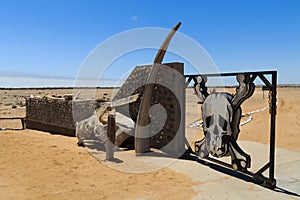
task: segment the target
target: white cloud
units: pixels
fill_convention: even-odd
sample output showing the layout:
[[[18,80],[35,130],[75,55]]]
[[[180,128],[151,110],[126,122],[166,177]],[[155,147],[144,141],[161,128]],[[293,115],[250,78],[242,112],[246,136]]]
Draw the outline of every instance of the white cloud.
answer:
[[[132,22],[133,20],[134,22],[139,20],[137,16],[132,16],[131,18]]]

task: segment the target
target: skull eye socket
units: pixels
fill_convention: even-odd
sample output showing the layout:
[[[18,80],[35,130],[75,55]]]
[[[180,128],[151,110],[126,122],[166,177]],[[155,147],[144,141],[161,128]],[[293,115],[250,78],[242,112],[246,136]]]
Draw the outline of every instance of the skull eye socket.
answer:
[[[209,128],[212,123],[213,125],[213,120],[212,116],[208,116],[205,120],[206,124],[206,128]]]
[[[219,116],[219,124],[221,128],[222,126],[222,129],[226,132],[227,132],[227,128],[228,124],[226,120],[221,116]]]

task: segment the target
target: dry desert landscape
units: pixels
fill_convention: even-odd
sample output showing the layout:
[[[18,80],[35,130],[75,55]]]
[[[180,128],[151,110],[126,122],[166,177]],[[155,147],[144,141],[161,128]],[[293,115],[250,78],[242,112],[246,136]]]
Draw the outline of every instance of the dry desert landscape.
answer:
[[[77,146],[75,137],[70,137],[59,135],[53,135],[49,133],[28,129],[23,130],[0,130],[0,199],[146,199],[190,199],[198,194],[193,188],[194,184],[201,186],[201,182],[196,182],[185,175],[166,168],[147,173],[125,173],[107,167],[90,155],[86,149]],[[278,87],[276,146],[300,153],[300,136],[299,132],[300,124],[300,87]],[[18,116],[25,117],[25,97],[31,94],[41,96],[48,94],[62,94],[73,93],[72,89],[1,89],[0,94],[0,117],[9,117]],[[269,117],[268,110],[253,114],[253,121],[241,127],[241,132],[238,140],[252,141],[265,144],[269,143]],[[186,91],[186,135],[196,133],[195,140],[201,139],[203,135],[201,128],[188,128],[189,125],[200,118],[200,106],[197,102],[197,98],[193,93],[193,89],[189,87]],[[263,108],[268,105],[267,91],[263,100],[263,91],[258,86],[253,96],[242,105],[244,113]],[[21,128],[20,120],[0,120],[0,128]],[[114,89],[97,89],[96,96],[100,96],[104,93],[112,94]],[[230,87],[227,91],[234,92]]]

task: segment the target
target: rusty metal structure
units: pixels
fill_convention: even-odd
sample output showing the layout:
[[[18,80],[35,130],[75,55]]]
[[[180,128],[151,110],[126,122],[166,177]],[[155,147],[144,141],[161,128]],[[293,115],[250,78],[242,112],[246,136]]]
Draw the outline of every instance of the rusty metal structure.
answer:
[[[209,130],[205,129],[212,124],[207,118],[212,116],[205,116],[204,122],[205,120],[209,123],[204,125],[204,130],[205,136],[203,140],[195,143],[195,153],[201,157],[234,169],[253,178],[253,182],[257,183],[269,188],[276,188],[276,181],[274,177],[275,163],[275,150],[276,116],[276,105],[277,83],[277,71],[260,71],[258,72],[226,73],[210,74],[185,75],[187,81],[187,85],[193,80],[195,84],[199,89],[200,96],[205,104],[205,99],[209,97],[205,83],[209,77],[220,77],[231,76],[235,77],[239,83],[239,85],[234,96],[230,98],[234,115],[231,124],[231,128],[233,128],[233,134],[225,134],[220,136],[221,133],[218,129],[215,133],[208,134]],[[236,144],[237,135],[239,131],[238,127],[240,122],[240,109],[239,107],[243,101],[250,97],[253,93],[255,88],[253,83],[256,78],[260,78],[265,85],[269,88],[270,96],[269,102],[270,126],[269,161],[256,172],[251,172],[246,169],[250,167],[250,156],[243,152],[243,150]],[[222,157],[228,155],[228,152],[232,158],[232,162],[231,165],[209,157],[210,154],[215,157]],[[265,177],[262,173],[269,169],[269,176]],[[217,153],[220,148],[224,148],[224,151],[221,151],[222,155]],[[271,75],[271,82],[266,77],[266,75]],[[219,138],[221,142],[221,146],[216,145],[219,143]],[[211,138],[211,134],[218,135]],[[218,110],[217,113],[209,113],[212,114],[220,114]],[[208,144],[207,141],[213,142]],[[221,105],[225,106],[228,104],[223,104]],[[214,102],[211,99],[210,102]],[[229,149],[225,149],[226,146]],[[214,105],[209,105],[213,107]]]

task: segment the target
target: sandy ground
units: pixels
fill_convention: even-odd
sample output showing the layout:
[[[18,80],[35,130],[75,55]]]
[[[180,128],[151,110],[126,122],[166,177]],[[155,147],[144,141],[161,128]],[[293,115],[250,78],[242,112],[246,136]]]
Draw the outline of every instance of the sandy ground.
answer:
[[[89,155],[85,149],[77,147],[75,138],[51,134],[34,130],[27,129],[19,131],[4,130],[0,131],[0,199],[190,199],[198,194],[193,188],[194,184],[201,185],[199,182],[195,182],[186,176],[167,168],[153,172],[137,174],[120,172],[105,166]],[[278,88],[278,105],[276,146],[288,149],[293,151],[300,152],[300,136],[299,132],[300,120],[298,114],[300,110],[300,88]],[[46,94],[61,94],[72,93],[72,89],[62,90],[0,90],[0,117],[11,116],[25,116],[24,96],[33,94],[42,96]],[[249,124],[242,126],[239,140],[245,140],[268,144],[269,138],[269,115],[267,110],[254,115],[253,120]],[[187,89],[186,112],[186,126],[200,118],[200,107],[192,89]],[[257,88],[255,94],[243,104],[243,113],[263,108],[268,105],[267,91],[264,100],[261,88]],[[0,127],[21,128],[20,120],[4,120],[0,122]],[[203,135],[201,129],[190,128],[186,127],[187,136],[196,134],[195,140],[201,139]],[[100,96],[104,93],[110,94],[114,91],[107,89],[96,90],[96,96]]]

